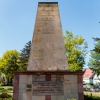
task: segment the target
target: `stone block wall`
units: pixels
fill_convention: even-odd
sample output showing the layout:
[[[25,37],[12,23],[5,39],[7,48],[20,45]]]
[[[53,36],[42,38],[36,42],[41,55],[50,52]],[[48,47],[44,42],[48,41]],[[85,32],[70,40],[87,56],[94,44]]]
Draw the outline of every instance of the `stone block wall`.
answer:
[[[70,100],[74,98],[76,100],[84,100],[83,92],[82,75],[78,74],[73,75],[73,74],[70,73],[66,74],[56,74],[56,72],[52,74],[46,74],[48,73],[44,74],[42,73],[36,74],[30,73],[26,72],[28,73],[15,74],[14,83],[14,100],[41,100],[39,99],[44,100],[66,100],[70,99]]]

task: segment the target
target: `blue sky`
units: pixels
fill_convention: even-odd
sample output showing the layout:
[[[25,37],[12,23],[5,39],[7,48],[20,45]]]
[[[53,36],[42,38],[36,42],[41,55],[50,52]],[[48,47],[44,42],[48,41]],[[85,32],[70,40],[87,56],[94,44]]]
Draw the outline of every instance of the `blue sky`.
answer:
[[[19,51],[23,49],[24,45],[30,40],[31,40],[33,35],[34,25],[36,17],[38,2],[44,2],[47,0],[0,0],[0,57],[2,57],[2,54],[8,50],[13,50],[15,49]],[[94,42],[92,38],[93,37],[99,37],[100,39],[100,0],[49,0],[50,2],[54,1],[59,3],[59,8],[62,25],[63,31],[63,33],[64,35],[66,30],[70,31],[75,35],[82,36],[88,44],[88,50],[92,50],[94,46]],[[89,58],[89,54],[88,53],[86,60],[87,58],[87,62]]]

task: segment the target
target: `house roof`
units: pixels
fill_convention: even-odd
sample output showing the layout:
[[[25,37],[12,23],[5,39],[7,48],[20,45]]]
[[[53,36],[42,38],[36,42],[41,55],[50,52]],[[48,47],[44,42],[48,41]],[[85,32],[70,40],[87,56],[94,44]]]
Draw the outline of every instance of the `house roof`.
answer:
[[[85,74],[84,72],[83,78],[89,79],[90,77],[91,79],[94,73],[93,74],[93,70],[89,69],[86,69]]]

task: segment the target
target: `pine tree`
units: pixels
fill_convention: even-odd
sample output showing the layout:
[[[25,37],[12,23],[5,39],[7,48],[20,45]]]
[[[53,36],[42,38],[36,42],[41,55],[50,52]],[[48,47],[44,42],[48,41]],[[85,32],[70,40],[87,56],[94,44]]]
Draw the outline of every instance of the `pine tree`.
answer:
[[[95,42],[94,48],[95,49],[91,50],[91,56],[90,54],[91,58],[89,60],[89,64],[88,62],[89,67],[93,70],[99,75],[100,75],[100,38],[93,38],[96,43]]]
[[[31,45],[31,41],[30,41],[27,43],[26,44],[22,50],[21,49],[21,53],[19,59],[19,63],[22,69],[22,71],[25,71],[27,69],[29,56],[30,52]]]

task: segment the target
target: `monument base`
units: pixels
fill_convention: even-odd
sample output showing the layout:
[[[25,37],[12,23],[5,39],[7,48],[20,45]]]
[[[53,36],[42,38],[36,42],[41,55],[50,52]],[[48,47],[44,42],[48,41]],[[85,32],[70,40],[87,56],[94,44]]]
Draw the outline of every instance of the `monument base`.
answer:
[[[31,71],[27,71],[25,72],[15,72],[14,75],[14,82],[13,99],[16,100],[84,100],[83,89],[83,73],[85,72],[75,72],[59,71],[35,71],[29,72]]]

